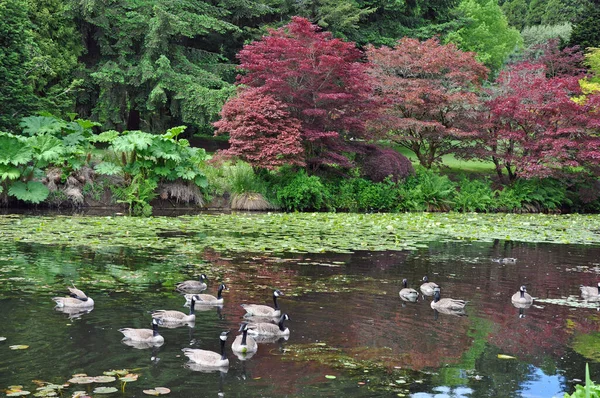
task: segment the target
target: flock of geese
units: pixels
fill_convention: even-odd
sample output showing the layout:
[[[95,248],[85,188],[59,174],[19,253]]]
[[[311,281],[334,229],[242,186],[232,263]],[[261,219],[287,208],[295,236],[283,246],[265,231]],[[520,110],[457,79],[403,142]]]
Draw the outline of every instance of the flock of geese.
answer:
[[[196,317],[195,312],[196,306],[221,306],[224,301],[221,293],[225,290],[229,290],[224,282],[219,285],[216,296],[199,293],[207,289],[207,278],[205,274],[201,274],[198,280],[190,280],[182,282],[176,285],[176,290],[183,294],[186,301],[185,305],[190,307],[189,314],[175,310],[157,310],[151,311],[151,329],[122,328],[118,330],[124,335],[122,340],[125,344],[140,348],[158,347],[164,343],[164,338],[158,331],[159,325],[170,328],[193,325]],[[290,320],[289,316],[280,310],[277,299],[284,294],[279,290],[275,290],[272,295],[274,307],[258,304],[244,304],[240,305],[245,309],[244,321],[240,324],[239,333],[231,345],[231,349],[239,358],[248,358],[258,351],[258,342],[268,342],[281,337],[287,338],[291,332],[285,325],[285,321]],[[226,355],[226,342],[230,332],[228,330],[220,332],[220,352],[183,347],[182,351],[189,360],[192,368],[205,371],[220,370],[229,366],[229,360]],[[75,311],[82,311],[91,310],[94,305],[93,299],[74,286],[68,288],[70,297],[56,297],[52,298],[57,308]]]
[[[461,316],[466,314],[464,310],[468,301],[449,298],[441,298],[441,289],[439,285],[433,282],[429,282],[428,277],[424,275],[420,290],[423,296],[434,296],[430,304],[431,308],[441,313]],[[531,306],[534,300],[532,296],[528,294],[526,286],[522,285],[517,292],[512,295],[511,300],[513,306],[522,310]],[[584,300],[591,301],[600,301],[600,281],[596,286],[580,286],[581,295]],[[407,279],[403,279],[403,287],[399,292],[399,296],[403,301],[416,302],[420,293],[413,288],[409,288]],[[522,316],[522,311],[519,315]]]

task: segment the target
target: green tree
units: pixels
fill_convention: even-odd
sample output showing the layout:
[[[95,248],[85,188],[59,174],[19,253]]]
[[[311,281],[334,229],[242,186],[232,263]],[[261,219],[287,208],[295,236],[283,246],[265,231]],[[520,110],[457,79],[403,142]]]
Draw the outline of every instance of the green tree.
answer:
[[[138,1],[120,0],[108,2],[97,0],[77,0],[87,52],[83,60],[89,67],[92,91],[88,98],[79,98],[79,106],[92,115],[106,127],[122,130],[136,130],[142,128],[147,131],[158,132],[176,124],[185,123],[200,128],[211,128],[208,123],[216,119],[221,106],[233,91],[233,86],[226,80],[227,76],[233,77],[233,67],[221,54],[221,47],[227,36],[241,32],[239,28],[225,19],[229,11],[210,2],[157,0]]]
[[[546,8],[547,0],[530,0],[527,12],[526,21],[527,26],[540,25],[544,16],[546,12]]]
[[[586,14],[584,14],[586,8],[590,6],[590,0],[548,0],[545,6],[545,11],[542,16],[541,22],[542,24],[551,25],[561,24],[566,22],[573,23],[577,21]]]
[[[528,5],[526,0],[513,0],[504,2],[501,7],[507,19],[509,25],[518,29],[521,30],[525,27],[525,23],[528,9]]]
[[[34,44],[31,23],[27,15],[27,3],[23,0],[2,0],[0,5],[0,53],[0,131],[16,129],[20,118],[29,114],[37,107],[30,78],[33,65],[31,61],[34,50]]]
[[[477,53],[477,60],[489,67],[493,76],[498,72],[509,55],[522,45],[522,40],[519,32],[514,28],[509,27],[505,16],[495,0],[463,0],[457,8],[458,12],[466,16],[470,21],[466,26],[448,35],[447,41],[456,43],[460,49]]]
[[[78,57],[84,52],[80,34],[77,29],[70,2],[61,0],[26,0],[29,10],[28,14],[33,26],[33,39],[36,45],[31,61],[33,65],[31,72],[34,91],[40,101],[40,105],[44,110],[57,114],[63,114],[74,111],[75,96],[74,92],[82,83],[82,79],[74,79],[74,72],[78,65]]]
[[[586,8],[585,17],[573,26],[573,32],[572,32],[569,44],[571,46],[579,45],[583,48],[600,47],[600,5],[597,0],[595,0],[595,4],[591,4]]]

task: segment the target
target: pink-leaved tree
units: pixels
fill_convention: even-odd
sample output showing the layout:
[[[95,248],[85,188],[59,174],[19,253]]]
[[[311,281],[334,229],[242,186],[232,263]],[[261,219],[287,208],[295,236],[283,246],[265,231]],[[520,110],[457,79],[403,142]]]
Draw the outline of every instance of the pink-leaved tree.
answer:
[[[352,140],[366,137],[365,122],[374,103],[370,100],[371,87],[366,74],[366,65],[362,60],[363,55],[354,44],[333,38],[330,33],[324,32],[304,18],[294,17],[290,23],[280,29],[272,30],[261,39],[245,46],[238,54],[241,73],[237,79],[242,88],[239,95],[244,95],[245,90],[253,89],[251,96],[255,98],[267,98],[277,104],[278,110],[288,112],[294,128],[299,128],[302,151],[298,151],[294,139],[289,150],[287,142],[274,143],[278,140],[272,134],[271,149],[264,148],[264,142],[253,139],[262,127],[256,121],[260,108],[254,107],[255,112],[233,111],[235,107],[246,106],[247,102],[232,98],[225,108],[229,114],[223,114],[224,121],[218,123],[218,133],[233,133],[230,115],[235,114],[235,139],[231,141],[230,153],[241,153],[246,151],[257,154],[267,150],[271,151],[271,159],[279,154],[283,156],[294,154],[293,163],[306,165],[313,171],[324,165],[350,167],[351,163],[344,153],[353,151]],[[269,128],[275,131],[277,123],[284,123],[281,119],[272,119]],[[258,165],[251,157],[248,162]]]
[[[442,156],[455,151],[457,139],[466,131],[473,129],[474,115],[480,105],[478,91],[488,72],[487,68],[475,60],[475,54],[461,51],[453,43],[441,45],[437,39],[422,41],[410,38],[402,38],[394,47],[368,48],[367,55],[371,65],[369,72],[380,104],[380,116],[371,125],[380,135],[414,152],[422,165],[428,168],[440,161]]]
[[[215,134],[229,133],[230,148],[222,154],[236,156],[254,166],[259,168],[274,169],[285,164],[304,166],[304,150],[302,144],[300,130],[301,124],[299,120],[291,116],[285,105],[271,95],[265,94],[255,88],[247,88],[229,101],[223,107],[221,113],[221,119],[213,124],[217,129]]]
[[[592,95],[582,104],[573,101],[573,97],[581,93],[577,76],[561,75],[554,77],[548,77],[546,65],[523,62],[514,65],[500,74],[497,81],[497,85],[492,92],[493,97],[486,104],[488,111],[481,114],[481,129],[470,136],[472,144],[466,148],[463,154],[466,158],[475,158],[493,161],[500,180],[506,178],[510,181],[521,178],[561,177],[565,172],[586,170],[597,173],[600,162],[600,95]]]

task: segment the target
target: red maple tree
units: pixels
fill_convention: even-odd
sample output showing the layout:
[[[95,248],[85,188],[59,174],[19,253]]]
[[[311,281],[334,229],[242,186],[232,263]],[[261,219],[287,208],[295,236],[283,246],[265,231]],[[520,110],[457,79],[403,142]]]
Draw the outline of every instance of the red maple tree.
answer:
[[[441,156],[455,151],[455,141],[463,130],[473,128],[468,123],[480,102],[476,92],[487,75],[488,69],[475,60],[475,54],[461,51],[453,44],[441,45],[437,39],[430,39],[422,42],[411,38],[400,39],[394,48],[384,47],[379,48],[369,47],[367,51],[368,58],[372,65],[369,71],[375,90],[380,100],[380,117],[372,124],[373,128],[387,138],[414,152],[423,166],[428,167],[441,160]]]
[[[244,74],[238,76],[238,83],[256,89],[256,93],[270,96],[283,105],[293,119],[300,121],[300,136],[304,149],[305,163],[315,169],[324,164],[333,164],[347,167],[351,164],[342,152],[352,152],[350,140],[365,137],[365,121],[372,106],[370,99],[371,88],[365,71],[367,66],[362,60],[363,54],[351,43],[333,38],[330,33],[324,32],[304,18],[294,17],[288,25],[276,30],[270,30],[268,35],[259,40],[245,46],[238,54]],[[241,126],[245,123],[241,115],[238,120]],[[284,145],[278,145],[279,150],[283,150]]]
[[[562,75],[554,77],[548,77],[545,65],[523,62],[514,65],[499,75],[493,98],[487,102],[488,112],[482,114],[482,128],[472,135],[474,145],[468,147],[463,156],[493,161],[498,175],[502,180],[505,176],[511,181],[517,178],[539,178],[553,176],[559,176],[568,169],[584,167],[588,170],[596,170],[600,159],[600,139],[598,135],[600,128],[600,95],[591,95],[584,104],[577,104],[572,97],[581,93],[577,76]]]
[[[222,153],[226,155],[234,155],[256,167],[268,169],[273,169],[286,164],[304,166],[304,150],[302,146],[300,130],[301,124],[299,120],[291,116],[286,106],[272,96],[265,94],[254,88],[250,88],[240,91],[238,95],[226,103],[221,110],[221,120],[213,124],[217,129],[215,134],[229,133],[230,148]]]

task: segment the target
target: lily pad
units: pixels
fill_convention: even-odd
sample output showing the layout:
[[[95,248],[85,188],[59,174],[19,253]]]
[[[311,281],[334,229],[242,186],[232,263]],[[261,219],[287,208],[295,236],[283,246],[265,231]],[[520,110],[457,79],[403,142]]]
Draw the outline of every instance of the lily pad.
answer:
[[[77,376],[79,377],[74,377],[68,380],[68,382],[75,384],[88,384],[93,383],[95,378],[94,377],[86,376]]]
[[[18,391],[14,391],[7,393],[7,395],[5,396],[9,397],[22,396],[31,394],[29,393],[31,392],[24,390],[20,390]]]
[[[8,339],[7,338],[2,336],[0,336],[0,341],[4,341]]]
[[[122,382],[132,382],[137,380],[139,376],[139,374],[128,374],[118,379]]]
[[[129,370],[125,369],[122,369],[118,370],[112,370],[103,372],[104,375],[113,376],[124,376],[128,374],[129,374]]]
[[[113,376],[109,376],[105,375],[106,376],[97,376],[93,378],[93,381],[96,383],[106,383],[115,381],[117,379]]]
[[[93,393],[100,394],[108,394],[113,393],[118,391],[118,389],[114,387],[98,387],[93,390]]]
[[[12,350],[23,350],[29,348],[29,346],[27,345],[12,345],[8,347]]]
[[[332,375],[325,375],[325,378],[330,379],[336,379],[336,376]]]
[[[171,390],[165,387],[156,387],[153,389],[149,389],[143,390],[143,393],[147,395],[151,395],[156,396],[169,394],[171,391]]]
[[[72,397],[70,398],[89,398],[86,391],[74,391]]]

